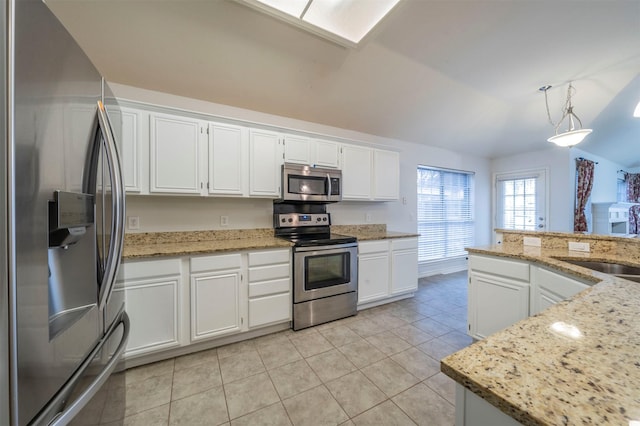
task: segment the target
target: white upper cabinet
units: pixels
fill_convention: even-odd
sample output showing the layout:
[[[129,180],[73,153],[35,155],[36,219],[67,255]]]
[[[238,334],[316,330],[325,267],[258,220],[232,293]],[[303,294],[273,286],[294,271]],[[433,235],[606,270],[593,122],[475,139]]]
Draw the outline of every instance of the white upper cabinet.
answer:
[[[342,196],[343,200],[370,200],[372,193],[372,149],[370,148],[353,145],[342,145],[342,176],[343,180],[342,189]]]
[[[312,140],[312,147],[311,145],[313,162],[317,167],[340,168],[340,144],[336,142],[323,140]]]
[[[208,194],[233,195],[239,196],[246,195],[248,186],[247,171],[248,129],[238,126],[215,123],[209,123],[208,150]]]
[[[250,170],[249,177],[250,181],[249,188],[249,195],[255,197],[278,198],[280,194],[281,168],[284,156],[282,143],[280,133],[264,130],[250,129],[249,134],[249,160]]]
[[[311,139],[306,137],[289,135],[284,135],[284,161],[288,163],[292,163],[329,168],[339,168],[340,162],[340,143],[323,140]]]
[[[398,152],[375,149],[373,151],[373,198],[376,200],[397,200],[399,197],[399,154]]]
[[[298,136],[286,135],[284,137],[284,151],[285,155],[284,160],[288,163],[292,163],[310,165],[312,160],[311,157],[311,140],[308,138]]]
[[[199,153],[201,136],[205,125],[202,121],[181,116],[151,113],[150,118],[150,193],[201,194],[202,187],[201,164]]]
[[[148,161],[144,160],[148,158],[149,123],[148,125],[149,115],[146,111],[125,107],[121,107],[114,110],[109,111],[110,120],[117,140],[122,166],[125,188],[128,193],[148,193]]]

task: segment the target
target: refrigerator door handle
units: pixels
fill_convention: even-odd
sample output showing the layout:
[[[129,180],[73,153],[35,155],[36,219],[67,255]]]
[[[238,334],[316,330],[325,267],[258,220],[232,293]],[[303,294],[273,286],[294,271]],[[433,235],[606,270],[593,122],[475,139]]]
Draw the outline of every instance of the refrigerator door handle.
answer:
[[[106,111],[102,102],[98,100],[98,107],[97,111],[98,121],[98,126],[105,142],[105,154],[111,178],[112,204],[112,211],[111,234],[109,245],[109,249],[105,261],[104,271],[101,283],[99,302],[99,309],[104,309],[110,297],[113,286],[115,282],[117,271],[121,257],[124,241],[124,219],[125,213],[124,196],[124,181],[116,144]]]
[[[129,335],[130,329],[130,324],[128,316],[123,309],[93,350],[91,352],[48,406],[57,405],[68,395],[82,378],[84,373],[96,356],[98,356],[101,350],[106,349],[105,344],[115,332],[118,326],[123,325],[123,334],[120,342],[113,355],[102,370],[80,396],[79,396],[71,403],[49,423],[49,426],[63,426],[68,424],[81,410],[105,383],[115,368],[125,350]],[[43,419],[38,417],[32,424],[41,424]],[[42,413],[48,413],[46,406]]]

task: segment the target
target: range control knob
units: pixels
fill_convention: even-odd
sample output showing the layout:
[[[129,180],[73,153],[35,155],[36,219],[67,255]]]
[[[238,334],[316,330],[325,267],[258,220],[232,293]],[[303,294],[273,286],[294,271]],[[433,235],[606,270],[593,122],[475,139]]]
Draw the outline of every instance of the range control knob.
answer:
[[[294,219],[290,218],[288,220],[289,223],[293,222],[293,220]]]
[[[324,217],[323,220],[324,221],[326,222],[327,221],[327,217]]]
[[[321,221],[321,218],[319,217],[318,216],[316,220],[318,221]]]
[[[285,223],[286,222],[286,218],[282,218],[281,221],[281,222]]]

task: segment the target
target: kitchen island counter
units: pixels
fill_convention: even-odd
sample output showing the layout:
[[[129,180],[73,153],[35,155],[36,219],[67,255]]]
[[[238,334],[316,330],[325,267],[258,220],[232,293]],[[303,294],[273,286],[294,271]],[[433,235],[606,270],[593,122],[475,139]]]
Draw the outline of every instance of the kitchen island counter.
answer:
[[[507,257],[539,263],[593,281],[594,285],[570,299],[552,306],[539,314],[521,321],[441,360],[441,370],[464,387],[523,424],[530,425],[592,424],[630,425],[632,421],[640,421],[640,324],[640,284],[566,263],[562,259],[598,260],[638,265],[628,260],[634,256],[622,256],[613,252],[597,254],[570,252],[566,249],[513,246],[489,246],[469,249],[470,253]]]

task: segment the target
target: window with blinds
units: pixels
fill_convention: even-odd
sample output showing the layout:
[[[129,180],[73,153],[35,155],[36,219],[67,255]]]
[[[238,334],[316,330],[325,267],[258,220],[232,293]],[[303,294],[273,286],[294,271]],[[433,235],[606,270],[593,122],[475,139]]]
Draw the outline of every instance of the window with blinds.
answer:
[[[473,186],[473,173],[419,166],[417,170],[417,210],[419,241],[419,261],[437,261],[466,255],[465,247],[474,245]]]

